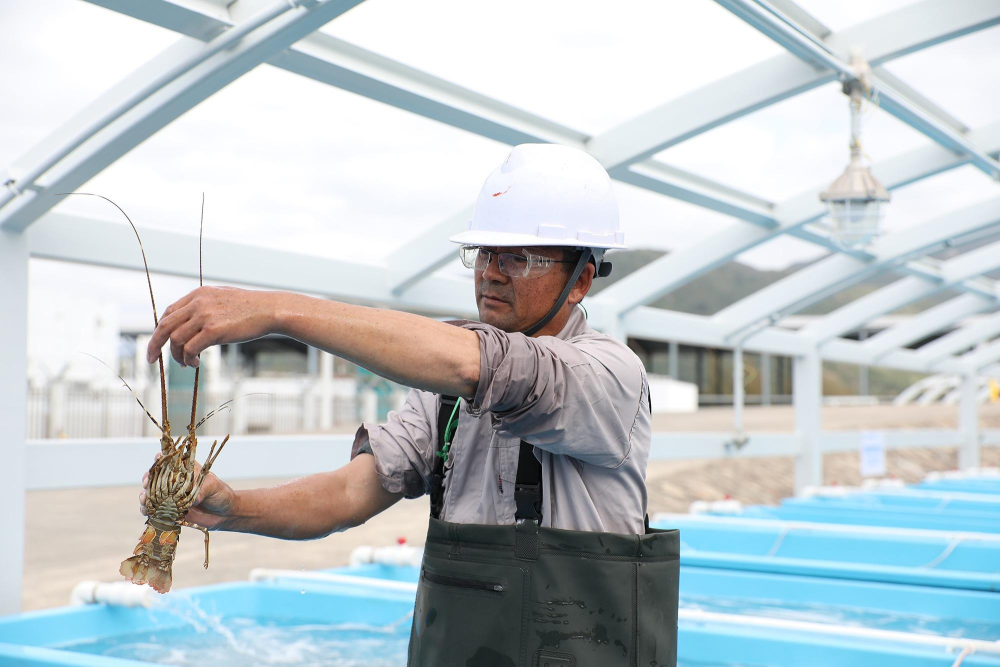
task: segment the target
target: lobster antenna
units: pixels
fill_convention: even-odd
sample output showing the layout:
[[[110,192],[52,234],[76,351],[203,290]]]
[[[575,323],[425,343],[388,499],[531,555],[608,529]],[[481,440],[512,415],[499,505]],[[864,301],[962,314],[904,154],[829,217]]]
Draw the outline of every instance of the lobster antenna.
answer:
[[[72,192],[70,193],[59,193],[55,196],[68,196],[73,195],[94,196],[109,202],[119,210],[129,223],[135,234],[139,243],[142,256],[153,309],[154,327],[158,325],[158,317],[147,259],[139,233],[135,225],[121,207],[107,197],[98,194],[81,192]],[[162,421],[168,429],[169,425],[167,417],[167,399],[163,356],[161,351],[158,356],[160,380]]]
[[[116,373],[117,377],[122,381],[124,386],[128,389],[137,402],[155,426],[162,432],[163,428],[150,413],[128,383],[124,379],[121,375]],[[80,352],[98,361],[114,373],[114,370],[105,362],[96,356],[86,352]]]
[[[212,417],[224,410],[232,410],[232,403],[239,399],[246,397],[257,395],[265,395],[269,396],[274,394],[267,392],[252,392],[250,393],[244,394],[228,400],[221,404],[216,408],[205,415],[197,424],[195,428],[199,428],[204,424]]]
[[[203,286],[203,230],[204,216],[205,194],[203,191],[202,195],[201,212],[199,234],[199,287]],[[189,423],[189,430],[194,431],[197,427],[195,424],[196,416],[198,393],[200,370],[200,364],[195,371],[193,395],[191,414],[191,419]]]

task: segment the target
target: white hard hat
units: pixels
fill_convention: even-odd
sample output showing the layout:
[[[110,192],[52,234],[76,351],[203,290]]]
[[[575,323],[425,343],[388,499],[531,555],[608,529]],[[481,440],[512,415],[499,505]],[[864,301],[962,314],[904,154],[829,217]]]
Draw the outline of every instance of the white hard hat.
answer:
[[[619,229],[618,209],[608,173],[596,159],[582,150],[554,144],[524,144],[514,147],[505,162],[489,175],[480,193],[467,231],[452,236],[449,240],[461,244],[487,246],[545,246],[588,247],[598,249],[624,249],[624,234]]]

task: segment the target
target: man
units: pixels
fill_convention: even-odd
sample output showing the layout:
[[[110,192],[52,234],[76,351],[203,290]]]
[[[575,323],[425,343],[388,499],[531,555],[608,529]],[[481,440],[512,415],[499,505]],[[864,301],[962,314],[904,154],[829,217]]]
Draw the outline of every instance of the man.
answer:
[[[473,270],[480,322],[445,323],[409,314],[360,307],[285,293],[254,292],[225,288],[200,288],[166,309],[149,345],[150,361],[169,339],[172,356],[183,364],[197,366],[199,353],[210,345],[242,341],[276,331],[337,355],[413,389],[402,409],[382,425],[365,424],[358,430],[350,463],[339,470],[315,474],[275,488],[236,492],[211,474],[187,520],[215,530],[233,530],[290,539],[312,539],[359,525],[401,499],[430,494],[432,513],[411,633],[410,664],[437,667],[448,665],[674,665],[676,652],[677,531],[651,531],[643,525],[646,506],[645,471],[650,443],[650,404],[645,372],[638,358],[622,343],[588,328],[580,304],[595,277],[611,273],[604,251],[624,247],[609,176],[594,158],[576,149],[553,145],[518,145],[484,183],[469,230],[453,237],[465,266]]]

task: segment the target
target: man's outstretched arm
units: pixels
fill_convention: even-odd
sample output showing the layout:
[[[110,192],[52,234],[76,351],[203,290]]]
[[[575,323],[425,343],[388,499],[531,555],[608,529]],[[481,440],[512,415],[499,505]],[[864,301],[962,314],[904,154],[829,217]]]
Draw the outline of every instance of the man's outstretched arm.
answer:
[[[275,487],[237,491],[211,473],[207,476],[198,499],[187,516],[188,521],[211,529],[250,533],[290,540],[316,539],[360,525],[399,501],[404,495],[385,491],[376,473],[374,455],[361,454],[340,469],[306,476]],[[140,496],[140,511],[145,512],[145,489]],[[144,488],[149,478],[143,478]]]
[[[233,288],[203,287],[190,293],[166,309],[150,341],[146,358],[151,364],[169,338],[172,356],[181,364],[197,367],[199,354],[211,345],[245,341],[271,333],[283,334],[353,362],[381,376],[411,387],[431,392],[473,398],[478,387],[481,360],[479,337],[474,332],[421,316],[390,310],[369,308],[309,297],[293,293],[252,291]]]

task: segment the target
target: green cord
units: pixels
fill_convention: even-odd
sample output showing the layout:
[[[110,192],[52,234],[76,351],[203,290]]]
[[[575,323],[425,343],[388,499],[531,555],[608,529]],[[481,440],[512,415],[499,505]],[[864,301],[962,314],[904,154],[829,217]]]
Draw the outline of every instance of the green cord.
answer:
[[[456,402],[445,429],[444,438],[444,443],[441,451],[435,452],[438,456],[447,461],[448,454],[452,440],[458,424],[457,414],[461,399],[456,399]]]

